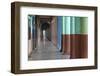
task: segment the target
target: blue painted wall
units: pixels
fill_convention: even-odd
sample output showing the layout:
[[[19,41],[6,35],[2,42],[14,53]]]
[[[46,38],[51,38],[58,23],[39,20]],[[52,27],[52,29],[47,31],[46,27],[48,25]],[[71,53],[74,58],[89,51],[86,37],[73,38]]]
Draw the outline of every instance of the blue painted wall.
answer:
[[[62,21],[62,16],[58,16],[57,19],[57,46],[60,51],[61,47],[61,41],[62,29],[62,25],[63,21],[62,23],[63,19]]]

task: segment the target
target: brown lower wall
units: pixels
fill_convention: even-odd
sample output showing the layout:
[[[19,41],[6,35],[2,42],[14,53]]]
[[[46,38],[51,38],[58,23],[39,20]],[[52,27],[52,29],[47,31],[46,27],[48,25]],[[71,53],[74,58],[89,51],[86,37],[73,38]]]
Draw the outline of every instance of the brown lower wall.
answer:
[[[63,54],[71,55],[70,54],[70,35],[63,35],[62,38],[62,50]]]
[[[81,44],[80,42],[81,46],[81,51],[82,49],[81,56],[83,58],[87,58],[88,56],[88,35],[82,35],[81,38]]]
[[[62,35],[62,50],[63,54],[64,54],[68,55],[66,54],[70,55],[71,60],[72,59],[77,58],[87,58],[88,56],[87,57],[88,53],[88,35],[85,35],[75,34],[73,35]]]

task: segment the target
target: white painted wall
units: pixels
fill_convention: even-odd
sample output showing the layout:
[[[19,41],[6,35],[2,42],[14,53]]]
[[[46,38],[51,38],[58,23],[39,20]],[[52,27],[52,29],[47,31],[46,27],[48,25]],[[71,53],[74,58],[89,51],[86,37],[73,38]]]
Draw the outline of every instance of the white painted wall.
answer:
[[[15,76],[17,75],[15,75],[11,73],[10,74],[10,69],[11,53],[11,39],[10,41],[11,35],[11,17],[10,13],[11,13],[10,7],[11,9],[10,4],[11,2],[16,1],[16,0],[1,0],[0,3],[0,76]],[[23,1],[34,2],[45,3],[62,4],[66,4],[71,5],[69,4],[73,5],[71,4],[76,5],[82,5],[93,6],[97,6],[99,7],[98,20],[98,33],[100,33],[100,22],[99,23],[100,19],[100,0],[17,0],[18,1]],[[30,74],[22,74],[17,76],[93,76],[96,75],[94,76],[99,76],[100,72],[99,69],[100,71],[100,59],[97,59],[99,60],[98,62],[99,66],[98,64],[99,67],[98,70],[89,70],[73,71],[57,72],[50,73],[46,73]],[[98,36],[98,46],[100,46],[100,34]],[[98,51],[99,57],[100,58],[100,51]],[[100,48],[97,49],[100,50]]]

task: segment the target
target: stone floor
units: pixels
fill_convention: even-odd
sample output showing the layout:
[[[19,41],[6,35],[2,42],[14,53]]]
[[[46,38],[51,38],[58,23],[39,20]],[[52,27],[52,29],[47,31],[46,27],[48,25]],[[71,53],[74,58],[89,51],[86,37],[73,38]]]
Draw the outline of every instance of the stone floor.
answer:
[[[32,51],[32,53],[29,57],[29,60],[49,60],[62,59],[68,59],[69,57],[69,55],[64,55],[60,52],[59,51],[53,44],[52,42],[47,40],[42,40],[44,41],[40,41],[38,47],[38,49]]]

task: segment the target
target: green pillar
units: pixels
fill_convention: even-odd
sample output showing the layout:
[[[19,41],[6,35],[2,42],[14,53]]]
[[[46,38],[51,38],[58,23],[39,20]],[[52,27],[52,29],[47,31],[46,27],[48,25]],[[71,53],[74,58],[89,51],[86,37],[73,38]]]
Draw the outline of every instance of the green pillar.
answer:
[[[80,17],[75,17],[75,34],[81,34],[81,30],[80,21]]]
[[[71,18],[72,17],[67,16],[63,16],[63,34],[70,34],[70,28],[71,20],[70,22]]]
[[[71,16],[73,17],[69,17],[71,18],[70,27],[70,34],[75,34],[75,17]]]

